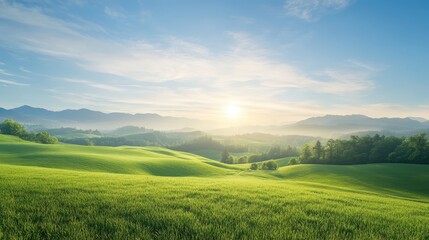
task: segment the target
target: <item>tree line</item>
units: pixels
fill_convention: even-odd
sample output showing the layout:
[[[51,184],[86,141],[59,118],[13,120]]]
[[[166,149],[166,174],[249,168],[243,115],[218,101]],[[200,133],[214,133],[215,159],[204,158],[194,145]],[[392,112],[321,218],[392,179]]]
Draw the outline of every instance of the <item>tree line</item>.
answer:
[[[10,119],[7,119],[0,123],[0,133],[3,134],[11,135],[16,136],[22,139],[29,141],[46,144],[53,144],[58,143],[58,139],[55,137],[46,132],[42,132],[36,133],[27,131],[24,126],[19,123],[15,121]]]
[[[228,148],[224,148],[221,154],[220,161],[224,163],[231,164],[236,164],[251,163],[262,162],[267,160],[278,159],[282,158],[289,157],[299,156],[299,151],[297,148],[289,146],[286,147],[274,146],[270,148],[268,152],[257,154],[255,154],[248,156],[235,157],[229,154]]]
[[[223,144],[209,136],[202,136],[191,141],[180,145],[170,147],[171,149],[181,151],[188,152],[192,152],[192,151],[205,149],[206,150],[217,150],[221,151],[225,149],[230,152],[237,153],[243,152],[247,152],[248,151],[248,147],[247,145],[235,144]]]
[[[334,164],[354,164],[377,163],[408,163],[429,164],[429,142],[425,134],[423,133],[406,138],[406,137],[381,136],[377,134],[373,136],[362,136],[364,137],[352,136],[348,140],[338,139],[329,139],[324,145],[318,140],[314,146],[306,145],[302,147],[299,159],[301,163]]]

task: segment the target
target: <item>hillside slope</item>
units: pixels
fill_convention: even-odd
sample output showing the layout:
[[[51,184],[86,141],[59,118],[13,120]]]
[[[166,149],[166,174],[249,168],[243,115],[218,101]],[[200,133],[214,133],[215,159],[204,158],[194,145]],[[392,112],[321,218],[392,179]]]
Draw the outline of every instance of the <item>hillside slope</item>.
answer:
[[[281,179],[323,184],[359,190],[366,190],[374,192],[410,198],[424,199],[429,200],[429,165],[409,164],[373,164],[351,165],[326,165],[308,164],[304,165],[299,165],[282,167],[277,171],[271,174]]]
[[[161,176],[203,176],[224,175],[232,173],[231,167],[196,155],[157,147],[100,147],[69,145],[65,144],[47,145],[27,142],[14,137],[0,134],[0,163],[12,165],[31,166],[95,172],[125,173],[132,174],[145,174]]]
[[[126,146],[118,147],[83,146],[62,144],[46,145],[28,142],[15,137],[0,134],[0,164],[41,167],[79,171],[162,176],[203,177],[210,178],[214,176],[220,177],[237,176],[284,181],[292,181],[313,184],[320,184],[352,190],[367,191],[382,194],[424,200],[429,200],[429,174],[429,165],[405,164],[391,164],[341,165],[307,165],[286,166],[291,158],[275,159],[280,167],[278,171],[249,171],[250,164],[244,164],[228,165],[196,155],[189,153],[181,152],[159,147],[132,147]]]
[[[248,171],[245,166],[230,166],[194,155],[156,147],[90,147],[59,144],[45,145],[26,142],[15,137],[0,135],[0,238],[11,239],[205,239],[209,236],[214,239],[429,239],[429,222],[427,215],[429,205],[427,165],[379,164],[348,166],[304,165],[282,167],[277,171]],[[289,159],[279,159],[279,163],[285,164]]]

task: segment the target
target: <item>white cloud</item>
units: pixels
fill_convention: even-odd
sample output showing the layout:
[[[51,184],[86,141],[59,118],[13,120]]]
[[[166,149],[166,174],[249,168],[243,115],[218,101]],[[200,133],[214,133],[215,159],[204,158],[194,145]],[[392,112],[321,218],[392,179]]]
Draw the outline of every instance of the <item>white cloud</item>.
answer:
[[[152,82],[163,82],[172,80],[209,83],[218,86],[225,86],[229,83],[238,82],[255,81],[267,88],[301,88],[330,93],[340,93],[358,91],[362,91],[371,86],[364,81],[351,79],[337,79],[331,74],[326,74],[332,79],[321,81],[309,77],[298,69],[285,62],[272,59],[268,50],[264,49],[260,43],[243,33],[229,32],[228,34],[235,42],[228,50],[220,54],[211,54],[206,47],[173,37],[168,39],[167,45],[157,45],[141,41],[113,41],[106,39],[98,39],[78,32],[73,23],[68,23],[48,16],[37,10],[26,8],[20,5],[9,5],[4,2],[2,8],[7,14],[0,15],[1,17],[33,28],[29,29],[15,28],[6,26],[0,29],[0,33],[4,33],[0,39],[24,49],[56,57],[71,59],[85,69],[120,76],[139,81]]]
[[[26,73],[30,73],[32,72],[28,70],[23,67],[20,67],[19,70]]]
[[[112,17],[124,17],[122,16],[124,15],[115,9],[111,7],[105,6],[104,10],[105,14],[106,14]]]
[[[332,11],[340,10],[351,4],[351,0],[286,0],[284,6],[286,13],[291,16],[299,18],[304,20],[309,21],[317,19],[323,15]]]
[[[108,91],[112,91],[116,92],[125,91],[124,89],[114,86],[96,82],[85,80],[80,79],[62,78],[64,81],[73,83],[82,84],[90,87]]]
[[[30,86],[27,84],[21,83],[9,80],[0,79],[0,83],[2,83],[7,85],[22,86]]]
[[[366,69],[350,71],[345,69],[335,69],[323,70],[320,77],[315,77],[278,58],[258,40],[242,32],[229,32],[225,34],[234,42],[221,52],[212,52],[207,46],[175,37],[167,37],[163,41],[155,43],[139,40],[115,40],[90,36],[88,29],[95,29],[92,24],[80,20],[78,24],[50,17],[40,10],[30,9],[18,4],[9,4],[0,0],[0,17],[21,26],[7,25],[0,25],[0,41],[9,46],[53,57],[69,60],[86,70],[119,76],[130,84],[114,85],[98,80],[65,78],[61,80],[110,92],[109,95],[86,96],[83,100],[84,93],[78,93],[77,97],[82,96],[82,101],[101,104],[109,103],[109,107],[132,111],[144,107],[144,111],[152,111],[170,114],[187,112],[187,115],[203,115],[209,118],[218,117],[222,110],[222,106],[232,99],[241,103],[248,113],[258,111],[260,116],[272,116],[272,121],[277,115],[280,122],[294,111],[297,117],[321,111],[314,102],[296,103],[273,99],[275,95],[281,94],[292,89],[297,89],[326,94],[341,95],[357,93],[369,90],[373,86]],[[269,115],[269,110],[274,115]]]
[[[15,74],[10,73],[4,70],[5,69],[0,69],[0,75],[11,76],[15,76]]]

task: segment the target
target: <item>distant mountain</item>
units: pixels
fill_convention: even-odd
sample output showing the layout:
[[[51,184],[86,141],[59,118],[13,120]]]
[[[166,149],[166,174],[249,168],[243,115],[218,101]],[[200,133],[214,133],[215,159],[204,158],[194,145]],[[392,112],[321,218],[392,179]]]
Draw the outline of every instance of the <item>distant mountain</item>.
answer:
[[[428,132],[429,128],[429,122],[425,119],[413,117],[407,118],[373,118],[363,115],[328,115],[320,117],[313,117],[298,122],[294,124],[279,126],[241,126],[230,128],[220,128],[215,122],[186,118],[166,116],[151,113],[141,114],[117,113],[106,113],[85,109],[74,110],[52,111],[41,108],[36,108],[27,105],[12,109],[8,109],[0,108],[0,120],[10,118],[27,125],[36,125],[51,128],[69,127],[81,129],[87,129],[110,130],[125,127],[110,133],[115,136],[149,133],[153,131],[150,129],[165,131],[179,131],[176,129],[183,129],[179,132],[192,132],[198,130],[202,130],[214,135],[236,135],[250,133],[267,133],[277,135],[297,135],[314,136],[326,138],[344,137],[353,134],[378,133],[399,136],[408,136],[411,134],[422,132]]]
[[[408,118],[372,118],[362,115],[347,115],[343,116],[339,115],[327,115],[322,117],[315,117],[304,120],[288,126],[284,126],[283,130],[302,134],[316,136],[314,135],[329,137],[336,137],[342,135],[349,135],[357,132],[380,133],[389,133],[393,135],[400,135],[412,132],[418,132],[429,128],[429,122],[423,122]]]
[[[424,118],[418,117],[409,117],[410,119],[415,120],[421,122],[428,122],[429,120]]]
[[[347,137],[356,134],[361,135],[366,133],[371,134],[382,134],[400,136],[407,136],[421,132],[427,132],[429,128],[429,121],[416,120],[415,118],[373,118],[363,115],[327,115],[320,117],[314,117],[303,120],[293,124],[280,126],[245,126],[219,129],[210,131],[211,134],[226,135],[233,135],[258,132],[263,133],[268,133],[278,135],[293,135],[316,136],[326,138]]]
[[[160,130],[171,130],[185,128],[206,129],[207,127],[214,126],[212,122],[194,119],[175,117],[163,116],[151,113],[141,114],[115,113],[106,113],[85,109],[74,110],[52,111],[41,108],[36,108],[25,105],[20,107],[8,110],[0,107],[0,120],[10,118],[27,125],[41,125],[48,128],[65,127],[71,127],[83,129],[91,129],[108,130],[130,125]]]

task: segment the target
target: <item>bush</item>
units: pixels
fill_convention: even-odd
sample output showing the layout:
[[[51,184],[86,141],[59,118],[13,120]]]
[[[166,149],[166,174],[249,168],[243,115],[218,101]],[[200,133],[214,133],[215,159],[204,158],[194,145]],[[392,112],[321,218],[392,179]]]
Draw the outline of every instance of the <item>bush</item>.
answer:
[[[22,137],[27,134],[26,130],[25,130],[24,126],[10,119],[5,119],[0,125],[0,133],[10,135]]]
[[[238,159],[237,161],[239,164],[248,163],[248,159],[247,156],[243,156],[239,158]]]
[[[11,135],[20,137],[20,138],[25,140],[30,141],[46,144],[53,144],[58,143],[58,139],[55,137],[46,132],[36,133],[38,134],[32,133],[30,133],[25,130],[24,126],[10,119],[7,119],[0,123],[0,132],[3,134]]]
[[[258,164],[257,163],[253,163],[250,165],[250,169],[253,170],[258,170]]]
[[[264,162],[262,166],[262,169],[265,170],[277,170],[278,168],[278,164],[276,162],[271,160],[271,161]]]
[[[289,165],[294,165],[298,164],[298,162],[296,158],[294,158],[290,160],[288,164]]]
[[[58,143],[58,139],[55,137],[50,135],[49,133],[45,132],[40,132],[42,133],[37,133],[35,137],[35,142],[46,144],[53,144]]]

